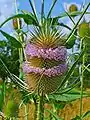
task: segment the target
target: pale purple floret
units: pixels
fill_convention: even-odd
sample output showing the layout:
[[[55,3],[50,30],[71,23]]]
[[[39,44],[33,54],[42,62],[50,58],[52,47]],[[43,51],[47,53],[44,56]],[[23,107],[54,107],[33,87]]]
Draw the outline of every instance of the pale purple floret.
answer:
[[[62,60],[60,61],[65,61],[67,57],[67,51],[65,47],[64,46],[60,46],[56,48],[48,48],[50,49],[46,48],[48,49],[36,47],[35,45],[31,44],[27,44],[26,49],[25,50],[26,54],[30,56],[30,58],[35,57],[39,57],[37,58],[41,57],[45,59],[49,59],[52,60],[53,59],[57,61]]]
[[[36,67],[30,66],[31,65],[27,62],[25,62],[23,66],[23,72],[27,74],[32,73],[38,74],[42,74],[47,76],[50,77],[58,75],[62,75],[66,72],[67,68],[67,65],[65,64],[59,64],[58,66],[54,66],[54,67],[48,69]]]

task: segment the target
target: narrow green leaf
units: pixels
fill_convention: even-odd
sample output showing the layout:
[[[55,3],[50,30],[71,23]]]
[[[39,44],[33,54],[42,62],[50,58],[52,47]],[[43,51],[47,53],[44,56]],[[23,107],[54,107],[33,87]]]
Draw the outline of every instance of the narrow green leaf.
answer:
[[[3,92],[1,88],[0,89],[0,111],[2,111],[3,103],[4,102],[3,99]]]
[[[0,28],[6,23],[12,19],[14,18],[23,18],[25,20],[25,19],[28,19],[28,21],[30,20],[29,24],[31,24],[31,25],[39,25],[35,17],[32,13],[30,13],[31,15],[28,14],[17,14],[17,15],[7,18],[0,26]],[[61,13],[61,15],[53,18],[53,19],[58,19],[63,17],[67,17],[67,14],[66,13]],[[70,15],[79,15],[82,14],[82,12],[75,12],[75,13],[70,13]],[[90,12],[87,12],[85,14],[90,14]],[[29,13],[29,12],[28,12]],[[29,16],[28,16],[29,15]],[[29,18],[29,19],[28,18]]]
[[[70,16],[74,16],[72,15],[76,16],[80,15],[84,12],[80,11],[75,11],[77,12],[69,13]],[[58,16],[53,18],[60,18],[67,17],[68,16],[66,12],[62,13]],[[86,12],[85,14],[90,14],[90,12]]]
[[[73,30],[71,28],[63,23],[59,23],[58,20],[60,19],[56,18],[49,18],[45,20],[47,21],[49,25],[54,26],[54,25],[57,26],[61,26],[66,28],[70,30]]]
[[[69,91],[71,92],[60,94],[56,94],[48,95],[49,100],[63,101],[64,102],[73,101],[79,99],[80,99],[81,95],[80,92],[74,91]],[[90,96],[86,93],[83,93],[83,99],[84,97],[88,97]]]
[[[63,23],[59,23],[58,21],[57,25],[64,27],[70,30],[73,30],[71,28]]]
[[[42,4],[41,9],[41,22],[43,20],[44,14],[44,0],[41,0]]]
[[[54,7],[57,1],[58,0],[53,0],[53,2],[50,9],[48,13],[47,18],[49,18]]]
[[[25,90],[26,91],[28,91],[28,87],[27,84],[20,79],[15,75],[10,72],[5,64],[0,57],[0,62],[1,62],[5,70],[5,72],[6,72],[8,77],[16,84],[21,88]]]
[[[54,112],[53,114],[53,111],[46,109],[44,110],[48,112],[56,119],[54,120],[63,120],[63,119],[58,117]]]
[[[53,93],[56,94],[63,94],[69,92],[74,88],[80,83],[80,77],[77,78],[77,79],[66,88],[60,90],[60,92]],[[77,81],[77,82],[76,83],[76,81]]]
[[[31,0],[29,0],[30,5],[32,9],[33,13],[38,24],[39,24],[38,19],[36,13],[35,7],[32,3]],[[33,2],[34,2],[34,1],[33,0]]]
[[[1,30],[0,31],[3,35],[3,36],[7,38],[7,40],[12,44],[10,45],[16,48],[22,48],[22,46],[20,42],[15,38],[11,36],[5,32]]]
[[[70,19],[75,26],[75,24],[74,19],[72,18],[70,14],[66,11],[65,11],[67,15]]]
[[[88,68],[90,65],[90,64],[86,66],[84,64],[85,71],[86,69],[89,73],[90,71],[90,69]]]
[[[87,111],[86,113],[82,115],[82,118],[90,117],[90,111]]]

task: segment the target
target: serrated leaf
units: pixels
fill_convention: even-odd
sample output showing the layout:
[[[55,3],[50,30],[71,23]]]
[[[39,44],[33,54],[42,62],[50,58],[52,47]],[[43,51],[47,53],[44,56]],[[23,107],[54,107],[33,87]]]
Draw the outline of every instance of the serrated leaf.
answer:
[[[3,35],[5,38],[6,36],[6,39],[10,42],[11,46],[15,47],[16,48],[22,48],[22,46],[20,42],[15,38],[11,36],[5,32],[1,30],[0,31]]]

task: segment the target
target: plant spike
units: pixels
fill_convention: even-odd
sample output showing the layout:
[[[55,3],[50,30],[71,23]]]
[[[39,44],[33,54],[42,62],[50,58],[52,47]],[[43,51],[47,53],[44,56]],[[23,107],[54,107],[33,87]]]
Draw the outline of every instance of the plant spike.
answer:
[[[34,7],[31,1],[32,0],[29,0],[30,5],[32,9],[34,15],[38,24],[39,24],[38,19],[36,14],[35,5]]]
[[[53,2],[50,9],[48,14],[47,17],[48,18],[49,18],[54,7],[57,1],[58,0],[53,0]]]
[[[44,2],[46,1],[42,0],[41,0],[42,4],[41,9],[41,23],[43,24],[44,12]]]

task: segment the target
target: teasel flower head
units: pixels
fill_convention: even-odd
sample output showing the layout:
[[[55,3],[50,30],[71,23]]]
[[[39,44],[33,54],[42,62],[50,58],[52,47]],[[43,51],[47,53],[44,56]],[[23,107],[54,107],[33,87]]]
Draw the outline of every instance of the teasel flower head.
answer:
[[[57,88],[60,84],[64,75],[67,70],[66,57],[67,59],[67,51],[64,45],[65,41],[64,38],[57,29],[49,27],[51,26],[44,25],[46,26],[41,26],[41,28],[35,28],[33,33],[32,31],[31,34],[30,42],[26,44],[25,51],[26,57],[27,59],[28,60],[23,63],[23,71],[25,74],[27,82],[30,87],[30,90],[41,93],[42,92],[46,94],[50,93],[56,90]]]

